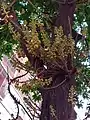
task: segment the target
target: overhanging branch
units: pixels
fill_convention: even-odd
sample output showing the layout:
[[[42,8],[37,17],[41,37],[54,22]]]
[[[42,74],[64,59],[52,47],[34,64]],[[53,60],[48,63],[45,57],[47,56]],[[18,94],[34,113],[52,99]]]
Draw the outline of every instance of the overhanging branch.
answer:
[[[17,107],[17,114],[15,118],[13,119],[16,120],[17,120],[19,116],[19,105],[22,106],[22,107],[27,114],[30,119],[31,120],[33,120],[31,116],[29,114],[25,108],[20,102],[20,101],[17,100],[15,96],[11,93],[10,86],[11,86],[11,82],[9,78],[9,75],[7,73],[8,77],[7,75],[8,85],[8,91],[11,97],[14,101]]]

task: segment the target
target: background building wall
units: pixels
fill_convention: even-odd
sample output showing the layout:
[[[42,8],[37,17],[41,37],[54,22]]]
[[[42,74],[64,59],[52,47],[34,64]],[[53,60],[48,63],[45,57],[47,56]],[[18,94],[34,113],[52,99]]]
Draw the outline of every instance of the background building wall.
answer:
[[[7,56],[4,56],[1,62],[0,63],[0,120],[7,120],[11,119],[11,114],[12,114],[16,115],[17,109],[15,104],[13,100],[9,94],[7,88],[8,84],[7,79],[7,71],[8,69],[8,73],[10,77],[11,78],[12,78],[16,76],[16,72],[17,72],[12,66]],[[25,104],[24,103],[22,94],[13,86],[15,85],[11,85],[11,90],[13,94],[21,103],[25,108]],[[19,107],[20,111],[19,117],[20,116],[18,120],[30,120],[28,116],[25,112],[22,107]]]

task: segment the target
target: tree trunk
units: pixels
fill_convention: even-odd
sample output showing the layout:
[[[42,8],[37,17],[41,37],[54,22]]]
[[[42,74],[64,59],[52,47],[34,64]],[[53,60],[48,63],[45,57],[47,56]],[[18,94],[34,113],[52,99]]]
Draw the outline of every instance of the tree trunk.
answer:
[[[71,102],[68,102],[69,96],[69,91],[72,85],[75,86],[75,82],[74,75],[73,76],[71,79],[67,78],[66,77],[66,81],[63,84],[59,85],[61,82],[65,80],[65,74],[61,75],[60,73],[52,77],[53,84],[50,86],[54,88],[48,89],[43,89],[41,92],[43,101],[42,102],[42,106],[40,120],[75,120],[76,118],[76,114],[74,110],[74,107]],[[75,7],[75,0],[67,0],[63,2],[63,0],[62,1],[58,0],[59,4],[58,14],[55,25],[59,27],[60,26],[62,26],[64,31],[64,34],[68,37],[69,34],[71,34],[72,26],[74,18],[73,15],[74,15]],[[71,66],[71,59],[69,59],[68,62],[68,66]],[[54,87],[55,85],[57,87]],[[67,68],[70,69],[72,68]],[[70,2],[71,1],[73,2]],[[60,86],[57,86],[58,85]]]
[[[74,85],[75,85],[75,80],[72,78],[70,81],[67,77],[67,80],[61,85],[58,86],[56,85],[65,80],[65,76],[58,75],[53,77],[53,81],[55,81],[52,86],[57,86],[54,88],[48,89],[44,89],[42,93],[42,100],[43,98],[42,104],[42,108],[40,120],[75,120],[76,116],[74,109],[74,107],[73,107],[71,102],[68,101],[69,97],[69,91],[71,86]]]
[[[66,3],[60,4],[59,5],[58,14],[56,20],[55,25],[59,27],[60,26],[64,27],[63,28],[64,34],[68,36],[70,33],[72,36],[72,27],[74,19],[75,5],[76,7],[76,5],[74,0],[66,0]],[[71,3],[69,2],[72,1]],[[57,0],[59,1],[61,0]]]

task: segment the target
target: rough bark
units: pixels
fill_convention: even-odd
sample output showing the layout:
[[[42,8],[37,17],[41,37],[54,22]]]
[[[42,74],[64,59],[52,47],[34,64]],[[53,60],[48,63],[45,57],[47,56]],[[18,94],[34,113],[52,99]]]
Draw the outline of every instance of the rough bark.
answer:
[[[63,28],[64,33],[68,36],[70,33],[72,36],[72,28],[74,17],[75,7],[76,5],[74,0],[65,0],[67,1],[62,0],[62,4],[60,1],[61,0],[58,0],[59,6],[57,18],[55,23],[57,24],[55,25],[59,27],[60,26],[64,27]]]
[[[53,82],[52,86],[56,86],[56,87],[49,89],[44,89],[42,93],[42,97],[43,99],[42,104],[42,108],[40,120],[75,120],[76,116],[75,117],[75,112],[71,103],[68,102],[69,94],[69,90],[72,84],[73,86],[75,83],[74,78],[71,79],[71,81],[68,77],[67,80],[61,85],[57,86],[57,84],[60,84],[63,80],[64,82],[65,77],[64,73],[62,76],[60,73],[56,75],[52,78],[54,82]],[[53,106],[53,111],[54,109],[55,116],[53,115],[52,117],[51,113],[52,114],[51,108],[50,110],[50,106]]]
[[[42,109],[41,113],[40,120],[75,120],[76,116],[76,114],[74,110],[74,106],[73,108],[72,103],[68,102],[69,94],[69,90],[72,85],[75,86],[75,82],[74,75],[70,78],[72,79],[66,78],[66,80],[63,84],[59,85],[60,83],[65,80],[65,73],[63,74],[62,75],[60,71],[59,73],[56,73],[56,75],[52,76],[52,80],[53,80],[51,87],[50,85],[51,89],[43,89],[42,92],[41,91],[43,101],[42,102]],[[55,25],[58,26],[56,27],[62,26],[64,31],[64,34],[68,36],[70,33],[72,36],[72,26],[74,18],[75,5],[75,1],[69,0],[61,0],[63,1],[58,0],[59,5],[58,14]],[[68,58],[68,67],[69,65],[68,69],[71,69],[70,65],[71,66],[72,66],[71,64],[71,60],[72,59]],[[53,114],[52,116],[52,114],[51,105],[54,111],[55,115]],[[54,86],[57,86],[53,88],[52,87]],[[59,86],[57,87],[58,84]]]

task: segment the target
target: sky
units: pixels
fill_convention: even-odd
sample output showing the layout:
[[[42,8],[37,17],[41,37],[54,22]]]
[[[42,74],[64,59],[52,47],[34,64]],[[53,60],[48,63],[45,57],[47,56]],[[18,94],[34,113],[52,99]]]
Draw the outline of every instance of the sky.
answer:
[[[83,108],[79,108],[79,110],[76,105],[75,110],[77,113],[77,119],[75,120],[83,120],[85,117],[86,108],[88,103],[88,100],[82,100],[84,101],[83,106]],[[89,120],[90,120],[90,118],[86,119]]]

